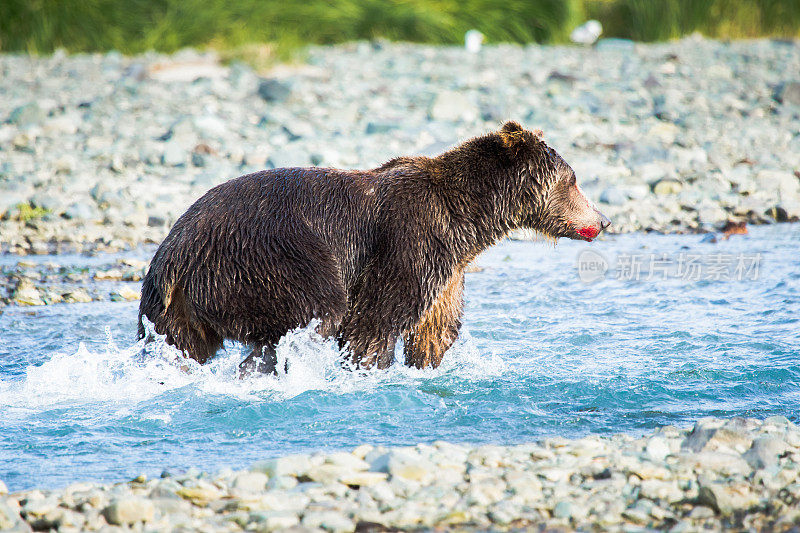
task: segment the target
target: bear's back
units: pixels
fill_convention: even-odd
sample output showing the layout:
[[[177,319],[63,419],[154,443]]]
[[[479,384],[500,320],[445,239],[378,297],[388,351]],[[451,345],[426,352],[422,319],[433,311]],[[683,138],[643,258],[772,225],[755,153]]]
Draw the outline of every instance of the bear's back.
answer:
[[[202,275],[204,269],[220,267],[234,261],[241,261],[241,255],[268,256],[275,247],[291,243],[295,248],[291,253],[308,255],[325,254],[333,257],[348,280],[355,276],[372,244],[377,207],[375,188],[378,178],[372,173],[322,168],[282,168],[254,173],[229,180],[211,189],[193,204],[176,222],[154,257],[154,261],[163,262],[165,273],[174,278],[183,275],[176,270],[189,267],[189,275]]]

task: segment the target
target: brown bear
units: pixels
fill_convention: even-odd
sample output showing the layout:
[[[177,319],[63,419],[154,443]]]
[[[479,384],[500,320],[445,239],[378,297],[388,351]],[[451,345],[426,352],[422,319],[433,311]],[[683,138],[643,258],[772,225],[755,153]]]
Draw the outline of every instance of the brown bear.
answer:
[[[317,318],[321,335],[335,337],[348,351],[350,360],[357,368],[386,367],[392,363],[396,339],[402,334],[405,344],[405,365],[436,368],[458,335],[461,323],[465,267],[481,252],[515,228],[530,228],[553,238],[565,237],[590,241],[611,223],[579,190],[573,170],[542,138],[541,132],[526,131],[517,122],[508,122],[498,131],[474,138],[436,157],[398,157],[370,171],[320,168],[279,168],[238,177],[209,190],[179,218],[155,254],[143,283],[139,315],[139,338],[146,336],[141,316],[146,316],[167,342],[203,364],[222,346],[223,339],[233,339],[253,348],[240,367],[243,371],[275,372],[275,345],[284,334]]]

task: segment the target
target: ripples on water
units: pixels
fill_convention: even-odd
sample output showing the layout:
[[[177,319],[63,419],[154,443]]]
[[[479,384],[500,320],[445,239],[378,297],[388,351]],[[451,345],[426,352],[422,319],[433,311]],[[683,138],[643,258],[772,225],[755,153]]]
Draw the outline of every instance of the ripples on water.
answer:
[[[529,242],[503,242],[478,260],[484,271],[467,275],[465,326],[460,339],[437,370],[415,370],[396,365],[387,371],[350,373],[340,368],[335,343],[322,341],[306,328],[284,337],[277,354],[288,362],[288,374],[239,380],[235,372],[242,355],[234,344],[204,368],[181,358],[169,347],[157,344],[155,353],[143,358],[134,339],[137,303],[62,304],[45,308],[7,308],[0,321],[0,477],[13,489],[63,486],[78,479],[111,480],[196,466],[205,470],[245,466],[259,458],[295,452],[352,447],[364,442],[398,445],[435,441],[518,443],[550,435],[641,433],[662,424],[687,425],[701,416],[766,416],[782,413],[797,422],[800,405],[800,226],[783,225],[751,229],[751,234],[715,244],[702,244],[698,236],[626,235],[590,244],[562,241],[557,247]],[[621,254],[667,253],[673,259],[680,253],[761,254],[758,280],[737,281],[616,279],[613,260]],[[612,261],[607,279],[586,285],[578,279],[575,265],[578,254],[590,248]]]

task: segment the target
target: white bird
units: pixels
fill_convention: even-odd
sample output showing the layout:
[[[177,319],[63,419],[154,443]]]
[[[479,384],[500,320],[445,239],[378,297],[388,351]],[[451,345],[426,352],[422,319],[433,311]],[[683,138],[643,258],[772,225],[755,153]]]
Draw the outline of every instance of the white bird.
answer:
[[[465,34],[465,47],[468,52],[473,53],[477,53],[480,51],[482,44],[484,40],[484,35],[479,31],[474,29],[470,29]]]
[[[596,20],[589,20],[582,25],[576,28],[571,32],[570,37],[571,41],[578,44],[590,45],[595,43],[602,33],[602,26],[600,22]]]

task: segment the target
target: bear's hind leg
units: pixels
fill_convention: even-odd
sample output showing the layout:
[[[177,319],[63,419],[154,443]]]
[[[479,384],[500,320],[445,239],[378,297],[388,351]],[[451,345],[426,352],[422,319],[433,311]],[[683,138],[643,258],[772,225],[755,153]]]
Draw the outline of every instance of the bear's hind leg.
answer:
[[[185,355],[201,364],[204,364],[215,355],[218,350],[222,347],[223,342],[223,338],[210,327],[199,324],[181,324],[176,327],[172,333],[167,333],[167,344],[174,344],[176,348],[182,351]]]
[[[459,270],[453,275],[434,303],[426,312],[415,326],[405,333],[404,337],[405,349],[405,365],[420,368],[430,367],[435,368],[439,366],[444,354],[457,339],[461,323],[461,317],[463,306],[463,295],[464,276],[463,271]]]
[[[242,379],[256,373],[261,374],[277,374],[276,368],[277,364],[277,356],[275,348],[271,343],[264,345],[258,345],[254,346],[251,352],[239,365],[239,378]]]

